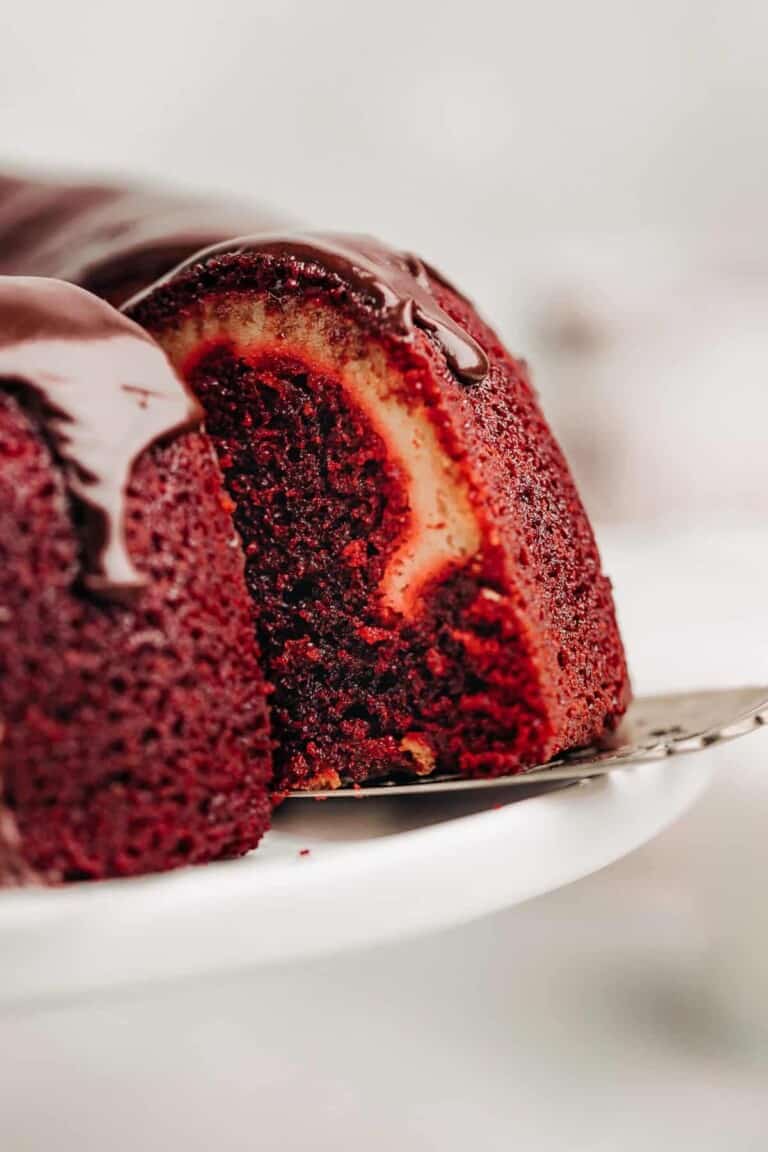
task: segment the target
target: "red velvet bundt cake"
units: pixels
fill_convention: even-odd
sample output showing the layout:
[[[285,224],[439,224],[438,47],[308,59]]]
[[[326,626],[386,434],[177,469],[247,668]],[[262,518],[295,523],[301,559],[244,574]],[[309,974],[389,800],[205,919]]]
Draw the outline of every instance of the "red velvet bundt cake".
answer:
[[[628,677],[611,598],[590,527],[568,471],[531,391],[524,365],[512,359],[465,298],[422,262],[362,238],[302,236],[281,232],[223,244],[192,259],[128,304],[129,313],[161,343],[204,407],[207,432],[216,448],[243,547],[263,666],[271,685],[278,788],[332,786],[392,773],[452,771],[481,775],[514,772],[596,738],[618,721],[629,699]],[[55,189],[19,183],[10,194],[32,220],[41,205],[45,228],[36,220],[8,250],[3,241],[3,191],[0,183],[0,268],[66,276],[118,302],[168,268],[173,257],[191,256],[201,238],[225,240],[236,216],[196,208],[194,228],[183,227],[169,201],[117,191],[64,189],[57,209]]]
[[[93,296],[73,286],[48,280],[0,278],[0,883],[72,880],[139,873],[244,853],[257,843],[268,822],[270,761],[264,684],[253,640],[251,608],[243,577],[243,555],[232,529],[230,506],[209,442],[197,428],[200,412],[158,348],[136,325]]]
[[[602,575],[594,537],[562,456],[539,410],[523,365],[512,359],[465,298],[422,262],[360,237],[261,235],[204,252],[129,305],[129,313],[157,339],[199,399],[235,509],[235,525],[244,544],[260,649],[271,684],[277,787],[329,787],[383,775],[440,771],[485,775],[515,772],[600,736],[624,713],[630,691],[608,580]]]

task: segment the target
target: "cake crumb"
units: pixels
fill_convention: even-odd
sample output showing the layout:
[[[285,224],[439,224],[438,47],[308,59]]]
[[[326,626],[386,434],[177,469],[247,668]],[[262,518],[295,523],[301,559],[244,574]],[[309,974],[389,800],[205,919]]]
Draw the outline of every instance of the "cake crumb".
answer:
[[[341,787],[342,783],[341,778],[336,770],[332,768],[326,768],[318,770],[306,785],[309,790],[333,790]]]
[[[414,772],[420,776],[430,774],[434,769],[436,762],[434,752],[426,739],[422,734],[415,732],[408,732],[400,741],[400,750],[410,755],[415,762]]]

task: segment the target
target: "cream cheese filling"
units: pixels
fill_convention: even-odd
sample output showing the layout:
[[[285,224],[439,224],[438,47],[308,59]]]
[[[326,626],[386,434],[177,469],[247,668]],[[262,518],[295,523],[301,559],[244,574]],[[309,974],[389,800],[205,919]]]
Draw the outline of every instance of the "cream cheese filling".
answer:
[[[414,398],[403,399],[401,378],[390,366],[378,345],[363,345],[351,324],[342,341],[338,341],[340,317],[328,309],[288,304],[282,312],[266,311],[262,300],[234,297],[224,314],[212,302],[177,329],[159,334],[160,342],[181,373],[199,354],[200,345],[226,343],[245,361],[272,352],[293,357],[336,379],[385,444],[390,459],[400,473],[407,492],[410,514],[407,526],[388,561],[379,587],[384,604],[409,619],[417,615],[423,587],[451,568],[464,565],[481,551],[481,535],[464,479],[457,466],[442,449],[425,405]]]

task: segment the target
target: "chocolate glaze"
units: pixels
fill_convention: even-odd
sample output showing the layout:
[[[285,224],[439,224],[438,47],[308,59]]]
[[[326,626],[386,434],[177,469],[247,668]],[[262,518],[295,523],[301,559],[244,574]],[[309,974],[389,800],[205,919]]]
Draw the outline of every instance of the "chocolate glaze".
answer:
[[[142,452],[161,437],[188,428],[201,420],[200,410],[173,371],[161,350],[139,327],[104,302],[77,287],[49,279],[0,277],[0,386],[20,395],[22,402],[40,422],[53,451],[63,465],[69,494],[83,507],[81,539],[85,588],[114,598],[128,595],[143,586],[143,579],[130,560],[125,539],[125,504],[133,465]]]
[[[161,277],[166,279],[202,261],[219,256],[251,253],[275,256],[288,255],[303,263],[319,266],[374,302],[386,323],[408,339],[417,327],[432,334],[443,350],[450,369],[464,382],[479,382],[488,374],[488,358],[478,343],[438,305],[430,281],[446,282],[442,276],[413,255],[394,252],[368,236],[304,234],[270,230],[280,222],[263,211],[236,205],[111,186],[56,184],[12,178],[0,178],[0,273],[51,276],[78,284],[118,305],[133,304]],[[252,234],[231,240],[246,230]]]
[[[198,250],[246,230],[263,229],[280,223],[274,214],[227,201],[210,202],[193,197],[99,184],[61,184],[14,177],[0,177],[0,274],[48,276],[73,282],[118,305]]]
[[[357,291],[372,298],[388,323],[404,336],[410,337],[416,327],[434,335],[444,352],[449,368],[463,383],[481,382],[489,372],[489,361],[483,348],[440,307],[433,293],[430,278],[444,282],[443,277],[414,256],[390,250],[371,237],[322,234],[263,233],[216,244],[196,254],[169,273],[161,282],[166,282],[201,263],[225,256],[262,255],[275,257],[288,256],[306,264],[320,266]],[[127,302],[131,308],[152,291],[153,286]]]

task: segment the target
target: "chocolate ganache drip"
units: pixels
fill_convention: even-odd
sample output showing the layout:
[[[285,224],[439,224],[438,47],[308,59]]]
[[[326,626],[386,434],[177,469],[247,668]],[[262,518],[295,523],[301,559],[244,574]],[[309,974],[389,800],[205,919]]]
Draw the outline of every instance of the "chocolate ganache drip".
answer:
[[[218,243],[192,256],[162,279],[165,283],[198,264],[220,257],[258,255],[293,258],[302,263],[316,265],[335,275],[354,289],[372,298],[388,323],[404,336],[410,337],[416,327],[433,334],[443,351],[450,370],[464,383],[478,383],[487,376],[489,369],[488,357],[477,341],[459,324],[441,308],[433,293],[430,278],[446,283],[443,277],[415,256],[390,250],[371,237],[322,234],[290,234],[264,233]],[[127,303],[126,307],[131,308],[152,291],[152,287]]]
[[[68,491],[85,509],[81,544],[84,585],[91,591],[118,598],[139,589],[144,582],[128,554],[125,532],[125,510],[128,486],[134,462],[156,439],[192,426],[202,418],[199,409],[173,371],[161,349],[138,326],[104,302],[77,287],[54,280],[3,276],[0,280],[0,386],[20,394],[40,420],[53,451],[63,465]]]

